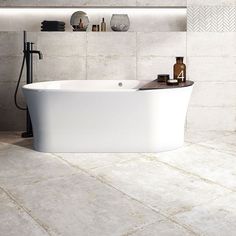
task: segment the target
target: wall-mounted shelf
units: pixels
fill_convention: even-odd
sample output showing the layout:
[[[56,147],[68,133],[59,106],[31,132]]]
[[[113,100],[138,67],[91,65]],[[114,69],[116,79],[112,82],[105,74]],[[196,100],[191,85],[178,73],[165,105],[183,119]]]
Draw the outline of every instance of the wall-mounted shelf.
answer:
[[[90,20],[88,31],[91,31],[92,24],[100,24],[103,17],[104,17],[107,24],[108,31],[111,31],[110,26],[110,21],[112,14],[128,14],[131,22],[130,31],[135,32],[149,32],[182,31],[186,31],[187,25],[187,9],[183,7],[152,7],[148,6],[144,7],[139,6],[137,7],[126,6],[123,8],[119,6],[100,7],[84,6],[79,8],[77,7],[36,7],[35,8],[29,7],[8,7],[0,8],[0,31],[20,31],[24,30],[31,31],[40,31],[41,22],[45,20],[58,20],[66,22],[66,31],[72,31],[70,24],[70,16],[76,11],[82,10],[86,12]]]

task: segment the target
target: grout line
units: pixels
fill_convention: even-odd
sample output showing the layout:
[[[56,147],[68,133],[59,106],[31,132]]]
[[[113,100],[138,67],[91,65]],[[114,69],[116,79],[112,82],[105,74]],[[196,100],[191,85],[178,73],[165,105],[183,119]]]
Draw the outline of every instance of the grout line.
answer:
[[[149,157],[147,154],[143,154],[143,156],[149,158],[153,158],[151,157],[155,158],[154,162],[158,162],[163,164],[171,168],[179,171],[186,175],[190,175],[198,178],[204,182],[207,182],[205,183],[216,185],[234,193],[236,192],[235,190],[222,185],[211,180],[205,178],[197,174],[190,172],[189,172],[178,167],[170,164],[166,162],[160,161],[162,160],[157,159],[157,157],[150,155]],[[194,144],[197,145],[199,144]]]
[[[87,170],[84,169],[78,166],[71,165],[71,163],[66,160],[62,157],[56,154],[52,154],[56,157],[62,161],[66,163],[72,167],[82,172],[95,179],[101,183],[119,192],[130,199],[140,204],[146,208],[150,209],[152,211],[156,214],[160,215],[165,218],[172,222],[184,228],[191,233],[196,236],[198,236],[198,234],[193,231],[190,227],[181,224],[171,217],[161,212],[149,205],[147,205],[141,201],[122,191],[111,184],[107,182],[103,179],[98,177],[99,176],[94,175]]]
[[[200,143],[203,143],[201,142],[207,143],[205,142],[213,141],[217,139],[219,139],[220,136],[217,135],[217,137],[214,137],[210,138],[210,136],[207,140],[201,141],[196,142],[192,141],[185,140],[185,142],[197,145],[199,145],[213,149],[221,151],[219,150],[221,149],[217,149],[215,148],[210,146],[206,146]],[[225,137],[229,136],[234,135],[236,134],[236,132],[232,131],[224,131],[229,133],[225,134],[221,134],[221,137]],[[189,132],[188,130],[185,132]],[[219,132],[223,133],[220,131],[219,131]],[[191,129],[190,130],[191,132]]]
[[[187,6],[186,15],[186,46],[185,44],[186,49],[185,47],[186,53],[186,61],[187,79],[189,79],[190,72],[189,72],[188,68],[189,64],[188,49],[188,8]],[[188,129],[189,125],[189,105],[188,105],[186,114],[185,123],[185,129]],[[186,6],[187,4],[187,0],[186,1]],[[190,105],[190,100],[189,103]]]
[[[134,228],[127,232],[121,235],[122,236],[131,236],[135,233],[143,229],[145,229],[145,228],[155,224],[164,221],[162,220],[158,220],[156,221],[152,221],[154,222],[144,224],[136,227],[137,228]]]
[[[135,44],[136,42],[135,49],[136,63],[136,69],[135,67],[136,71],[136,79],[137,81],[139,79],[138,74],[138,55],[137,51],[138,47],[138,33],[137,31],[135,35],[136,39],[136,40]],[[137,3],[137,0],[136,1]]]
[[[233,151],[228,151],[215,148],[217,147],[208,146],[207,144],[197,143],[196,144],[196,145],[209,149],[219,152],[223,154],[230,155],[231,156],[235,156],[235,152]],[[236,146],[236,145],[232,144],[230,144],[228,145]]]
[[[85,58],[85,78],[87,81],[88,77],[88,35],[86,32],[85,36],[86,34],[85,39],[86,37],[85,53],[86,53]]]
[[[49,226],[48,226],[43,223],[38,219],[37,219],[32,215],[31,215],[30,211],[23,206],[23,205],[18,202],[17,201],[13,195],[8,191],[1,186],[0,185],[0,190],[1,190],[10,198],[12,202],[27,214],[38,226],[44,230],[47,235],[52,236],[52,235],[49,231]]]

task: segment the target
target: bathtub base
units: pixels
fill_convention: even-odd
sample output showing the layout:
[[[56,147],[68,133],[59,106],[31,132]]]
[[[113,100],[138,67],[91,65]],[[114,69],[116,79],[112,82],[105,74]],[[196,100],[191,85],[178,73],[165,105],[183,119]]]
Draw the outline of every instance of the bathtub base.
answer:
[[[161,145],[157,143],[156,145],[145,146],[140,143],[136,142],[136,145],[127,145],[131,143],[130,142],[129,140],[124,140],[122,141],[127,141],[124,146],[120,143],[121,144],[115,145],[98,145],[95,143],[90,143],[88,146],[84,143],[78,144],[80,143],[76,143],[69,145],[65,145],[57,140],[54,144],[52,143],[49,145],[40,145],[40,142],[34,141],[34,145],[33,146],[35,151],[50,153],[156,153],[174,150],[179,148],[183,146],[184,144],[184,139],[182,138],[177,140],[179,141],[174,143],[166,142],[166,145]],[[135,142],[137,140],[135,140],[131,142]],[[68,141],[68,136],[67,139]]]

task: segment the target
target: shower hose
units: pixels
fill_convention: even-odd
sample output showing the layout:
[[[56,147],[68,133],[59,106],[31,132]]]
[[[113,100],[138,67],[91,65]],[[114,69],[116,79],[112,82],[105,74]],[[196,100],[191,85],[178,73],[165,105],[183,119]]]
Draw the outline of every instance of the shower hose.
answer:
[[[25,62],[25,55],[23,58],[21,67],[19,77],[17,83],[17,84],[14,95],[14,102],[16,107],[21,110],[27,110],[27,108],[25,107],[20,106],[17,101],[17,95],[19,88],[20,83],[23,71]]]

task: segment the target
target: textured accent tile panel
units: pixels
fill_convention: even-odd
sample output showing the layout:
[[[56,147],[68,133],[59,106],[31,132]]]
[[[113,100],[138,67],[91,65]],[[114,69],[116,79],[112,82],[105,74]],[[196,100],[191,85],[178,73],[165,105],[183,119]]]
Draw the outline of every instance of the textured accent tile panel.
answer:
[[[188,9],[187,17],[188,21],[188,28],[187,26],[188,31],[193,32],[235,32],[236,30],[236,7],[232,6],[189,6]]]

